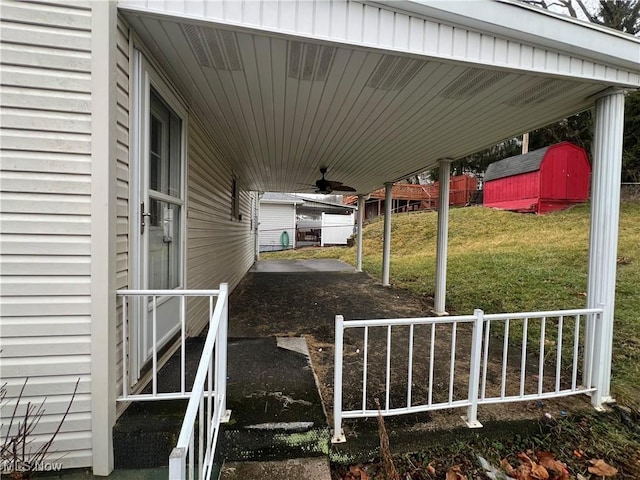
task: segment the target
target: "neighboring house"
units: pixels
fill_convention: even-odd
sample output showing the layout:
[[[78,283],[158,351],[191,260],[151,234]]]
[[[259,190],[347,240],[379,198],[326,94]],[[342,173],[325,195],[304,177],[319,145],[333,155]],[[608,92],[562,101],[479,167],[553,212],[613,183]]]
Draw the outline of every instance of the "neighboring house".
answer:
[[[320,245],[345,245],[354,232],[354,213],[355,207],[327,202],[322,200],[273,192],[265,192],[260,199],[259,226],[259,251],[264,252],[291,249],[301,246]]]
[[[429,184],[419,184],[397,183],[393,185],[392,191],[391,208],[394,213],[436,209],[438,205],[439,189],[439,181]],[[477,190],[477,179],[471,175],[465,174],[450,177],[449,206],[464,206],[469,204],[473,195]],[[385,189],[381,188],[370,193],[365,201],[363,220],[374,218],[383,214],[385,206]],[[345,204],[355,205],[357,201],[357,195],[345,196]]]
[[[296,234],[299,246],[318,245],[322,246],[329,245],[346,245],[354,233],[354,214],[356,210],[355,206],[341,204],[313,198],[301,197],[305,201],[298,209]]]
[[[260,198],[259,224],[258,235],[260,252],[283,250],[296,248],[296,237],[297,207],[303,204],[303,200],[299,198],[289,195],[280,193],[266,192]]]
[[[588,200],[591,169],[586,151],[568,141],[554,145],[498,161],[489,165],[484,176],[483,203],[486,207],[522,212],[545,213],[565,209],[571,206]]]
[[[362,195],[492,144],[582,110],[595,109],[594,193],[592,229],[608,234],[592,236],[590,273],[607,269],[608,275],[590,275],[588,306],[606,305],[602,323],[594,327],[604,351],[600,364],[607,365],[613,318],[619,185],[625,89],[640,87],[639,39],[507,0],[485,2],[480,9],[473,2],[291,1],[253,2],[121,0],[117,1],[54,0],[26,2],[2,1],[2,221],[1,376],[8,389],[1,416],[9,416],[26,378],[23,402],[46,403],[32,446],[43,443],[55,431],[79,379],[79,391],[52,448],[65,467],[91,467],[95,475],[107,475],[113,468],[113,426],[128,404],[119,401],[125,380],[133,393],[145,387],[142,366],[149,361],[148,308],[121,310],[119,289],[212,289],[227,281],[232,290],[256,260],[258,191],[294,191],[313,182],[321,165],[329,166],[328,178],[353,186]],[[207,307],[198,302],[186,309],[186,332],[195,336],[208,324]],[[164,325],[152,347],[161,350],[172,347],[175,318],[161,314]],[[123,331],[123,312],[133,327]]]

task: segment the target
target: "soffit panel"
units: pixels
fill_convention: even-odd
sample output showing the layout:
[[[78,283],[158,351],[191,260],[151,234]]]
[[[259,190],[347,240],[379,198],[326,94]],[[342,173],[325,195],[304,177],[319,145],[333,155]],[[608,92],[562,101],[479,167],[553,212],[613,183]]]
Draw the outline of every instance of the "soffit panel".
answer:
[[[297,191],[316,182],[320,165],[330,168],[327,177],[357,187],[360,193],[368,193],[387,181],[393,181],[434,166],[443,157],[458,158],[505,139],[587,108],[594,102],[589,97],[606,87],[594,82],[526,73],[510,69],[481,68],[471,64],[328,43],[304,41],[194,22],[129,13],[128,18],[137,33],[208,128],[211,138],[233,165],[243,184],[252,189],[263,191]]]

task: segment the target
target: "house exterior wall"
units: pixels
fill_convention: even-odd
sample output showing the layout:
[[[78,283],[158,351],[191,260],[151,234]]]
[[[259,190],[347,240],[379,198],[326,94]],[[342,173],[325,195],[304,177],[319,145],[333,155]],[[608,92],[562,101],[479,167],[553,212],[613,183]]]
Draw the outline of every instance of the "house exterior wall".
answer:
[[[32,448],[50,439],[71,399],[75,383],[79,381],[77,394],[52,450],[58,452],[65,467],[89,466],[92,461],[91,329],[92,131],[92,23],[90,2],[76,2],[68,6],[51,2],[7,2],[2,5],[2,178],[1,182],[2,218],[2,315],[0,327],[2,331],[0,376],[7,385],[8,401],[2,407],[2,418],[10,417],[21,386],[28,379],[17,415],[24,414],[26,403],[39,404],[44,400],[45,413],[36,429]]]
[[[231,161],[222,157],[213,139],[203,124],[194,115],[189,118],[187,203],[187,289],[215,289],[223,282],[228,282],[231,290],[236,286],[255,261],[255,231],[252,218],[252,201],[256,202],[256,193],[242,190],[242,179],[238,179],[240,187],[240,211],[241,219],[233,219],[231,213],[231,189],[233,176],[233,166]],[[188,312],[189,323],[188,328],[190,334],[198,334],[206,324],[207,302],[193,303]]]
[[[281,236],[283,231],[286,231],[289,237],[289,248],[294,247],[295,235],[295,205],[291,204],[273,203],[260,203],[259,242],[259,252],[280,250],[284,249],[281,243]]]
[[[129,27],[123,19],[119,16],[117,25],[116,54],[117,70],[116,75],[117,83],[116,96],[117,146],[116,157],[117,161],[116,174],[117,179],[116,190],[117,203],[116,208],[116,275],[115,284],[117,289],[125,289],[129,287],[129,235],[130,231],[129,218],[130,206],[129,202],[130,182],[129,161],[130,139],[130,77],[130,36]],[[116,353],[117,391],[122,392],[122,342],[122,318],[121,305],[118,305],[116,323]]]
[[[111,441],[110,426],[115,417],[112,396],[121,391],[122,335],[120,311],[106,309],[103,315],[95,315],[105,302],[115,302],[115,290],[130,286],[130,219],[130,84],[132,37],[124,19],[94,18],[116,8],[99,9],[91,2],[3,2],[2,53],[3,70],[1,194],[2,218],[1,297],[2,319],[0,377],[7,387],[7,402],[2,405],[2,418],[10,417],[23,383],[28,379],[17,414],[24,414],[27,402],[44,404],[45,413],[35,429],[32,449],[51,438],[71,400],[76,381],[79,385],[69,412],[50,451],[67,468],[96,466],[102,475],[110,470],[109,452],[96,453]],[[256,193],[240,190],[240,220],[231,217],[232,160],[221,157],[209,132],[195,116],[190,117],[187,144],[187,288],[217,288],[222,281],[234,287],[255,260]],[[114,55],[113,60],[95,58],[100,49]],[[205,323],[190,322],[189,332],[198,333]],[[109,338],[109,346],[97,348],[96,337]],[[95,376],[108,359],[111,372]],[[95,69],[109,68],[109,73],[100,79]],[[98,132],[113,119],[112,132]],[[98,400],[95,391],[111,392]],[[193,305],[193,319],[198,315],[198,305]],[[97,238],[102,231],[110,238]],[[99,34],[92,29],[100,24]],[[113,217],[104,219],[105,211]]]

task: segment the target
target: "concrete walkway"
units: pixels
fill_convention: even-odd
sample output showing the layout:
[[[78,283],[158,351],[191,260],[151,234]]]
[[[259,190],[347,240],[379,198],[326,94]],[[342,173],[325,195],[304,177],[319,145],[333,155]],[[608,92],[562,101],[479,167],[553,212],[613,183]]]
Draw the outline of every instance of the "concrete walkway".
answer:
[[[269,273],[290,273],[313,272],[356,272],[355,268],[339,260],[331,259],[307,259],[299,260],[262,260],[255,263],[250,272]]]

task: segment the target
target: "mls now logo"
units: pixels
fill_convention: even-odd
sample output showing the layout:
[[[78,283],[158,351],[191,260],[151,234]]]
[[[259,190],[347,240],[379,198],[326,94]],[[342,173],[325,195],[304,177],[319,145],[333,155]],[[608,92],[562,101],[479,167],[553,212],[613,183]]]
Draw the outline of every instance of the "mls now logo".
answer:
[[[0,472],[7,474],[13,472],[33,472],[37,471],[52,472],[56,472],[62,470],[62,463],[56,462],[34,461],[8,460],[2,460],[0,463]]]

